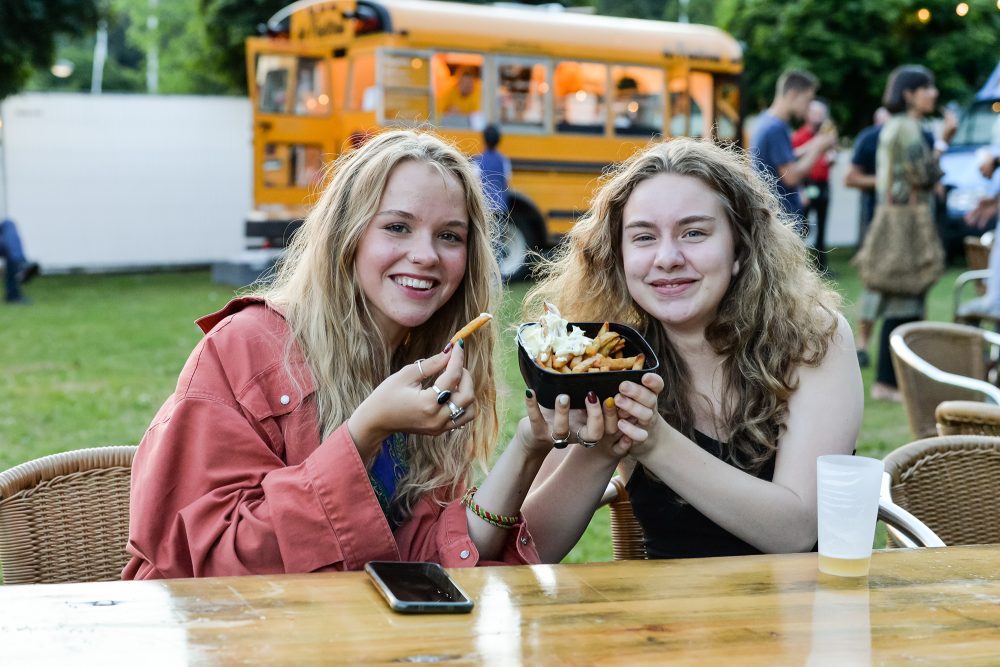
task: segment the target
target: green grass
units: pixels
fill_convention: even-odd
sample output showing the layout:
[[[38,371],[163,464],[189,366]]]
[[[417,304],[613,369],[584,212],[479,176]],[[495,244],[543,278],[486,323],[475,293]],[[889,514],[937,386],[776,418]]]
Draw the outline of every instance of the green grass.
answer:
[[[137,443],[160,405],[172,390],[181,367],[201,335],[193,320],[222,306],[233,293],[233,288],[212,284],[207,271],[134,275],[72,275],[40,277],[25,290],[35,303],[29,307],[0,306],[4,343],[0,349],[0,469],[47,454],[90,446]],[[506,444],[523,413],[523,386],[518,369],[512,327],[519,319],[520,304],[527,285],[512,285],[500,314],[501,331],[499,397],[502,424],[501,443]],[[878,457],[911,439],[902,406],[867,401],[858,453]],[[607,509],[598,513],[584,537],[566,560],[573,562],[611,559]],[[845,313],[853,323],[860,284],[847,262],[848,252],[837,252],[830,261],[845,299]],[[929,319],[950,320],[950,290],[959,269],[950,269],[929,295]],[[866,393],[873,379],[873,368],[864,370]]]

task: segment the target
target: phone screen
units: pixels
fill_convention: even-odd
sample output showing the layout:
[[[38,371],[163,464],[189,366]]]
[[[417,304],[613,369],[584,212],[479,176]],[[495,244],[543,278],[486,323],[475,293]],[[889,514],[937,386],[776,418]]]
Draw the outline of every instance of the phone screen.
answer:
[[[399,611],[470,611],[473,605],[470,599],[451,579],[443,568],[435,563],[380,561],[373,561],[366,564],[365,569],[393,608]]]

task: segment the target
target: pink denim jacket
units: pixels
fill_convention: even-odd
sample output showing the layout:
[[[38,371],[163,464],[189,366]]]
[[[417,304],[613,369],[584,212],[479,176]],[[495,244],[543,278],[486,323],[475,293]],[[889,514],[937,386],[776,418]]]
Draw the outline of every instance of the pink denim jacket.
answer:
[[[285,367],[285,347],[290,331],[281,313],[257,298],[246,297],[233,300],[222,310],[197,321],[206,334],[188,359],[174,392],[158,412],[142,440],[132,468],[129,542],[126,548],[132,557],[122,574],[125,580],[361,569],[368,560],[430,560],[451,568],[487,564],[530,564],[540,561],[524,521],[512,529],[500,563],[481,561],[469,534],[465,509],[457,498],[442,507],[427,496],[418,501],[410,517],[393,533],[385,519],[346,423],[321,443],[313,394],[313,379],[299,353],[293,351],[294,382]]]

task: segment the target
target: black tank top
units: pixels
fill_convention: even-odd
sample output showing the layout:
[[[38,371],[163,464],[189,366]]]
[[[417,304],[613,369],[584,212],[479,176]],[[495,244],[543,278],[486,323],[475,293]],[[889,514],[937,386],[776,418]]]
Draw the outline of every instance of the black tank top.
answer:
[[[643,529],[647,555],[649,559],[682,558],[760,554],[759,550],[730,533],[705,516],[688,503],[679,500],[678,495],[667,485],[653,478],[640,464],[635,469],[627,485],[634,513]],[[724,444],[696,431],[694,440],[700,447],[717,458],[722,458]],[[756,477],[771,482],[774,472],[774,456],[763,467]]]

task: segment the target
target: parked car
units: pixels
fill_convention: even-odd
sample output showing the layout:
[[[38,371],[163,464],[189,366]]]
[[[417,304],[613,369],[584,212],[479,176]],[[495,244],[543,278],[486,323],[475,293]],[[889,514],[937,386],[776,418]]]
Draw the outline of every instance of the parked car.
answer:
[[[973,102],[965,109],[960,118],[958,128],[948,148],[941,157],[941,166],[944,172],[943,183],[946,189],[945,214],[943,222],[942,237],[950,251],[954,245],[961,247],[963,237],[970,234],[981,234],[984,230],[969,227],[964,220],[965,216],[988,190],[990,181],[983,177],[978,168],[977,150],[985,148],[1000,152],[1000,62],[984,86],[978,91]],[[993,178],[1000,178],[999,172]]]

